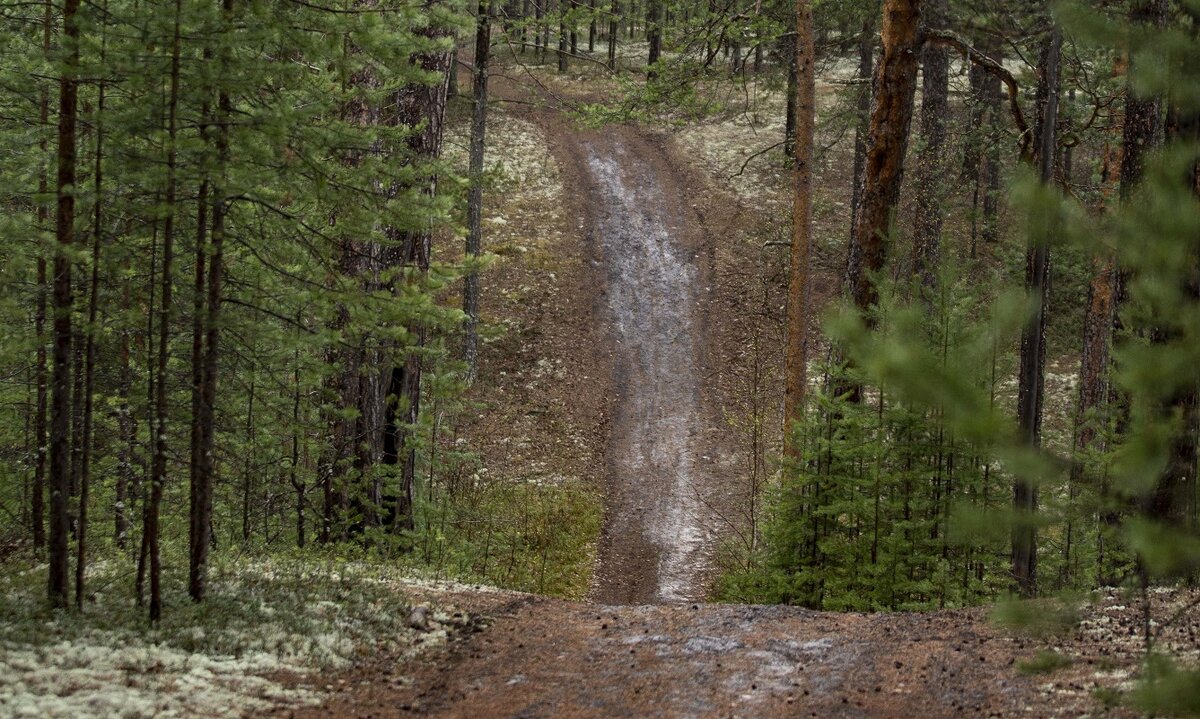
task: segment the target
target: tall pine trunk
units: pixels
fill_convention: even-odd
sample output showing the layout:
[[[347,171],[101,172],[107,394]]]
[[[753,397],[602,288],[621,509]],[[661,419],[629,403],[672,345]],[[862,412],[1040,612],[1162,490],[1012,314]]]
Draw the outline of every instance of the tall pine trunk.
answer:
[[[72,328],[71,315],[73,308],[70,253],[75,240],[74,223],[75,217],[76,163],[77,80],[80,34],[77,16],[80,5],[79,0],[63,0],[63,45],[65,56],[60,80],[57,158],[56,248],[53,274],[53,331],[54,335],[52,389],[50,416],[50,520],[48,593],[51,604],[56,607],[66,607],[68,603],[69,577],[69,501],[71,478],[71,450],[70,443]]]
[[[47,265],[44,252],[39,252],[36,260],[37,286],[35,314],[36,360],[36,411],[34,428],[36,452],[34,481],[32,489],[31,504],[32,539],[34,548],[40,550],[46,544],[45,511],[47,448],[47,420],[48,376],[45,326],[47,305]],[[51,25],[51,3],[47,2],[44,9],[42,47],[44,57],[49,58]],[[40,89],[39,108],[39,120],[42,128],[49,128],[49,89],[44,85]],[[44,203],[40,203],[37,212],[38,228],[44,230],[49,227],[49,209]],[[44,197],[48,194],[48,171],[44,163],[39,172],[39,194]],[[47,157],[48,143],[44,133],[39,143],[40,156]]]
[[[197,291],[203,290],[207,295],[197,306],[207,314],[201,324],[204,334],[202,345],[203,353],[199,375],[200,391],[194,421],[199,430],[194,466],[190,513],[189,594],[193,601],[202,601],[206,596],[208,555],[212,542],[212,511],[214,474],[215,408],[218,377],[220,326],[223,277],[224,242],[226,234],[226,172],[229,162],[229,129],[232,118],[232,104],[228,92],[222,86],[217,96],[216,151],[216,172],[211,181],[211,226],[207,283],[197,282]],[[229,27],[233,6],[232,0],[221,0],[221,7],[225,26]],[[221,67],[229,68],[229,52],[223,49],[219,58]]]
[[[99,272],[103,234],[103,159],[105,87],[103,81],[98,87],[95,151],[93,174],[94,204],[93,209],[91,263],[85,346],[83,419],[78,517],[75,599],[77,609],[82,610],[85,593],[85,579],[87,544],[88,506],[90,493],[95,383],[97,352]],[[102,40],[100,57],[102,64],[105,58],[105,40]]]
[[[147,546],[150,574],[149,618],[156,623],[161,617],[162,609],[160,531],[159,520],[167,463],[168,399],[166,378],[169,359],[169,344],[172,314],[173,262],[177,185],[177,140],[181,50],[181,0],[175,0],[167,112],[166,185],[164,193],[165,213],[163,224],[163,241],[161,275],[161,299],[157,375],[154,410],[155,419],[154,444],[147,523]]]
[[[490,0],[480,0],[477,11],[474,67],[473,76],[473,104],[468,169],[470,185],[468,189],[466,255],[471,259],[478,260],[482,250],[482,208],[483,194],[482,177],[484,161],[488,87],[488,67],[491,41]],[[474,382],[478,371],[478,334],[480,296],[479,273],[474,269],[464,278],[463,307],[466,318],[464,330],[463,358],[467,366],[467,382]]]
[[[416,339],[402,362],[393,366],[388,376],[389,384],[385,397],[384,417],[385,435],[384,463],[400,465],[400,484],[395,501],[394,529],[400,532],[414,527],[414,496],[416,481],[416,429],[421,410],[421,381],[424,368],[423,352],[429,330],[418,320],[409,326],[408,336]],[[436,161],[441,151],[446,100],[445,84],[411,85],[402,91],[397,99],[398,116],[393,120],[404,125],[422,128],[408,139],[408,149],[418,162]],[[411,281],[422,282],[429,271],[432,237],[431,230],[401,232],[388,228],[400,253],[398,258],[389,257],[385,265],[401,264],[416,270]],[[416,56],[415,61],[433,77],[445,66],[445,53],[428,53]],[[425,192],[432,196],[437,194],[438,177],[432,173],[426,179]]]
[[[1055,218],[1050,215],[1036,218],[1042,227],[1031,229],[1027,258],[1026,291],[1034,306],[1022,332],[1018,386],[1017,420],[1022,441],[1032,449],[1040,448],[1044,384],[1046,305],[1048,297],[1050,268],[1049,239],[1054,229]],[[1056,25],[1052,30],[1041,63],[1041,77],[1038,90],[1039,112],[1037,158],[1041,183],[1048,187],[1054,183],[1057,152],[1056,125],[1058,113],[1060,33]],[[1037,593],[1037,550],[1034,518],[1038,503],[1036,485],[1025,476],[1014,480],[1014,507],[1017,517],[1012,534],[1012,575],[1021,596],[1031,597]]]
[[[784,419],[785,443],[789,456],[797,457],[800,449],[790,436],[795,422],[802,419],[805,393],[807,388],[807,331],[809,322],[810,268],[810,251],[812,243],[812,172],[815,118],[815,67],[812,6],[810,0],[797,0],[795,10],[796,27],[794,56],[796,83],[793,161],[793,205],[787,316],[786,381]]]
[[[854,234],[861,198],[863,176],[866,158],[866,144],[870,126],[870,112],[873,94],[875,32],[875,13],[868,12],[863,22],[858,41],[859,64],[857,78],[864,85],[859,88],[856,103],[856,120],[854,134],[854,152],[851,197],[851,235]]]
[[[130,333],[127,328],[121,327],[119,342],[119,362],[117,396],[118,400],[117,413],[118,435],[117,463],[114,492],[114,543],[120,549],[126,549],[129,529],[129,501],[133,484],[133,468],[136,440],[136,428],[130,405],[132,383]],[[129,287],[127,283],[122,289],[121,304],[122,316],[126,315],[131,304]]]
[[[610,7],[610,16],[608,29],[607,48],[607,59],[609,70],[616,70],[616,52],[619,33],[621,14],[621,6],[619,0],[612,0]]]
[[[855,203],[854,224],[847,255],[845,287],[863,321],[871,328],[875,325],[874,308],[877,302],[876,276],[882,271],[888,255],[892,225],[901,187],[915,92],[919,52],[922,43],[920,17],[920,0],[884,0],[881,29],[881,54],[875,73],[869,125],[861,184]],[[862,398],[861,385],[847,380],[835,389],[837,393],[856,403]]]
[[[654,66],[659,62],[661,55],[662,31],[661,27],[662,5],[662,0],[647,0],[646,31],[648,46],[647,75],[649,79],[657,78],[657,71]]]

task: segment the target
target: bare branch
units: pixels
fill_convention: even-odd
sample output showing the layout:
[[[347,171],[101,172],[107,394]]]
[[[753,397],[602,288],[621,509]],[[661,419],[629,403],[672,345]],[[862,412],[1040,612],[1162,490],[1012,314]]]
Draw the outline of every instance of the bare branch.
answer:
[[[1027,154],[1032,134],[1019,104],[1019,86],[1014,76],[1001,64],[986,54],[971,45],[961,37],[949,30],[931,30],[926,33],[926,42],[938,46],[947,47],[957,50],[963,57],[1001,80],[1006,87],[1009,99],[1010,109],[1019,133],[1022,157]]]

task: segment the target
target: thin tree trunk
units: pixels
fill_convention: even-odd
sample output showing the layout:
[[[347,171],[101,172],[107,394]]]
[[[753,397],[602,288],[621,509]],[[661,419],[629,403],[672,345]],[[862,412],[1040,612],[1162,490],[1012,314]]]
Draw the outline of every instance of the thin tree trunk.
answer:
[[[607,47],[607,58],[609,69],[616,70],[616,52],[620,27],[621,11],[621,6],[619,0],[612,0],[611,5]]]
[[[1044,383],[1046,303],[1048,296],[1050,264],[1048,243],[1055,224],[1054,216],[1040,217],[1042,227],[1031,231],[1027,259],[1026,291],[1035,305],[1022,333],[1018,390],[1018,423],[1022,441],[1034,450],[1041,445],[1041,426]],[[1037,593],[1037,555],[1034,516],[1037,510],[1037,487],[1025,477],[1017,477],[1014,482],[1014,508],[1018,515],[1012,534],[1012,574],[1018,591],[1022,596],[1031,597]],[[1056,150],[1056,123],[1058,114],[1060,33],[1056,25],[1052,30],[1043,59],[1038,93],[1041,107],[1038,135],[1038,159],[1040,179],[1043,185],[1050,186],[1054,181]]]
[[[984,68],[975,63],[970,63],[968,70],[968,110],[963,151],[963,157],[960,178],[966,182],[978,182],[981,168],[981,149],[983,142],[983,123],[988,111],[988,95],[986,85],[990,76]]]
[[[473,106],[469,155],[469,175],[470,185],[468,189],[466,255],[478,261],[482,251],[482,177],[484,161],[487,105],[488,97],[488,67],[490,51],[490,1],[479,0],[477,13],[473,91]],[[464,279],[463,309],[466,316],[462,357],[467,365],[467,382],[474,382],[478,371],[478,335],[480,292],[478,271],[472,270]]]
[[[82,610],[85,588],[88,509],[94,413],[95,375],[97,354],[96,339],[97,332],[99,272],[103,231],[103,159],[105,84],[101,82],[98,89],[95,152],[93,175],[94,203],[93,212],[91,266],[86,334],[83,422],[78,520],[75,596],[76,609]],[[106,38],[102,39],[100,61],[104,63]]]
[[[657,70],[653,67],[659,62],[661,55],[661,49],[662,33],[661,28],[662,0],[647,0],[646,33],[648,45],[647,77],[654,80],[657,76]]]
[[[114,498],[114,542],[119,549],[125,550],[129,531],[128,506],[133,474],[134,448],[136,441],[136,431],[130,408],[132,377],[130,362],[130,341],[128,329],[123,327],[120,331],[119,349],[118,404],[117,410],[118,438],[117,470],[115,479]],[[127,283],[122,290],[121,310],[123,316],[127,314],[130,304],[130,291]]]
[[[255,453],[254,411],[255,389],[255,379],[251,376],[247,399],[247,411],[245,427],[245,435],[250,444],[251,451],[246,454],[242,475],[242,539],[244,543],[248,543],[251,537],[252,469],[251,460]]]
[[[783,148],[785,156],[795,158],[796,128],[797,96],[799,83],[796,34],[789,32],[784,40],[788,72],[787,79],[784,142]]]
[[[306,492],[307,488],[306,482],[300,480],[298,467],[300,455],[300,422],[302,397],[300,379],[300,353],[298,348],[293,354],[293,398],[290,466],[289,481],[296,493],[296,518],[297,546],[303,550],[306,542],[305,529]]]
[[[931,311],[939,264],[943,217],[940,182],[943,168],[943,147],[946,137],[946,117],[948,113],[948,54],[946,48],[927,43],[922,54],[922,97],[920,127],[921,142],[915,181],[916,205],[916,218],[913,245],[913,275],[923,286],[926,305]],[[927,23],[941,27],[945,24],[947,9],[946,0],[929,0],[926,5]]]
[[[796,24],[795,48],[796,84],[792,230],[787,315],[786,387],[785,394],[785,443],[789,456],[796,458],[800,449],[790,436],[796,422],[802,420],[807,381],[807,331],[809,322],[810,266],[809,258],[812,241],[812,170],[815,118],[815,90],[813,24],[811,0],[797,0],[795,8]]]
[[[159,379],[156,386],[155,403],[155,436],[147,527],[150,570],[150,593],[149,616],[153,623],[161,619],[162,609],[160,533],[159,517],[166,471],[167,449],[168,392],[165,380],[169,359],[169,344],[172,309],[172,265],[173,261],[177,183],[176,176],[177,150],[176,145],[180,76],[181,34],[181,0],[175,0],[171,57],[170,84],[167,112],[167,179],[164,197],[166,208],[164,221],[160,321],[157,371]]]
[[[71,315],[73,308],[70,253],[74,240],[76,173],[77,70],[79,63],[80,32],[76,15],[80,5],[79,0],[63,0],[63,44],[66,54],[60,81],[57,160],[56,250],[54,260],[54,336],[52,390],[50,414],[50,518],[48,592],[50,604],[63,609],[68,605],[69,577],[69,548],[68,543],[71,458],[70,435],[70,364],[72,353],[72,328]]]
[[[146,366],[147,382],[147,392],[148,454],[153,455],[155,439],[157,435],[155,413],[154,409],[157,390],[156,358],[154,332],[154,309],[155,305],[159,223],[155,220],[152,230],[150,252],[150,264],[147,291],[148,296],[145,335],[147,340]],[[147,471],[143,462],[143,478],[141,483],[142,527],[136,571],[135,588],[137,603],[139,607],[144,605],[144,588],[150,537],[150,510],[149,493],[150,477],[153,470]]]
[[[35,550],[41,550],[46,544],[45,523],[45,498],[46,492],[48,376],[45,326],[47,303],[47,263],[43,252],[39,252],[37,259],[37,289],[35,314],[36,360],[36,415],[34,428],[36,449],[35,477],[32,490],[31,503],[32,538]],[[51,14],[52,3],[46,2],[43,18],[43,55],[48,58],[50,50]],[[43,85],[40,92],[39,111],[40,126],[46,129],[49,125],[49,89]],[[40,203],[37,211],[38,227],[44,230],[49,226],[49,209],[44,203]],[[47,168],[43,163],[39,175],[39,194],[44,197],[48,194]],[[43,133],[39,144],[40,154],[43,158],[47,156],[48,141]]]
[[[866,159],[867,138],[870,130],[870,110],[874,91],[871,85],[874,76],[875,14],[869,12],[862,26],[858,44],[859,58],[858,79],[867,84],[859,90],[856,105],[856,121],[854,139],[854,150],[850,234],[854,235],[861,199],[863,176]]]
[[[566,72],[568,68],[568,40],[566,0],[558,0],[558,10],[559,20],[557,60],[557,67],[559,72]]]
[[[204,388],[203,356],[206,289],[207,243],[209,204],[209,181],[206,176],[201,182],[197,197],[197,230],[195,252],[195,270],[193,292],[192,341],[191,354],[191,378],[192,382],[189,478],[189,593],[194,602],[203,598],[194,592],[197,578],[197,550],[203,523],[200,510],[201,464],[201,455],[204,450],[202,411]],[[203,125],[200,129],[201,137],[208,143],[208,127]],[[207,123],[209,108],[206,102],[200,114]]]
[[[597,33],[597,26],[596,13],[597,9],[596,0],[588,0],[589,17],[588,36],[588,52],[592,54],[595,50],[595,40]]]
[[[1001,144],[1004,134],[1001,110],[1003,99],[1003,92],[1000,79],[989,73],[984,85],[987,101],[988,132],[987,137],[987,155],[983,179],[984,193],[982,205],[982,231],[981,236],[985,244],[994,244],[1000,240],[999,216],[999,204],[1001,197],[1000,171],[1001,167]],[[998,63],[1002,62],[1001,47],[998,41],[993,41],[989,55]]]
[[[229,129],[232,113],[232,105],[228,92],[222,87],[218,93],[218,114],[216,128],[217,173],[211,182],[211,228],[207,284],[202,288],[198,282],[197,291],[203,289],[207,294],[206,301],[196,303],[204,306],[207,315],[202,323],[204,332],[202,365],[199,378],[201,388],[195,421],[199,428],[199,439],[195,458],[194,482],[191,495],[189,573],[189,594],[193,601],[203,601],[206,595],[208,558],[212,540],[212,513],[214,472],[215,408],[219,362],[219,343],[223,277],[223,251],[226,232],[226,172],[229,162]],[[222,0],[221,5],[224,22],[227,27],[233,10],[233,0]],[[230,59],[227,52],[221,51],[220,67],[229,67]]]
[[[416,480],[416,428],[421,409],[421,378],[423,371],[422,350],[426,344],[427,328],[419,322],[409,326],[409,336],[415,339],[414,345],[406,354],[403,364],[393,367],[389,375],[389,382],[384,409],[384,462],[401,464],[401,483],[395,503],[394,529],[398,532],[412,529],[414,525],[414,496]],[[399,97],[397,121],[408,126],[421,126],[421,130],[409,139],[409,148],[415,156],[432,161],[438,158],[441,150],[446,102],[444,85],[409,86]],[[401,248],[400,263],[417,270],[418,282],[424,281],[430,267],[432,233],[428,230],[402,233],[389,229],[400,241],[395,244]],[[418,56],[420,65],[428,71],[434,71],[447,61],[443,53]],[[425,190],[431,197],[437,194],[438,177],[431,173]],[[396,454],[391,456],[386,447],[390,443]]]

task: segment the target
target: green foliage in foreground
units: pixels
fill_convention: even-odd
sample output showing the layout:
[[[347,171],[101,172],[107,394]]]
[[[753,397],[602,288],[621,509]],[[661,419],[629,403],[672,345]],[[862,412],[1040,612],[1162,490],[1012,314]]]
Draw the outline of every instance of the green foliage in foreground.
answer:
[[[1145,681],[1133,694],[1132,699],[1133,705],[1152,716],[1200,716],[1200,669],[1178,667],[1168,658],[1158,655],[1152,655],[1148,661]]]
[[[1047,650],[1041,650],[1030,660],[1018,662],[1018,669],[1022,674],[1031,675],[1048,674],[1071,665],[1073,660],[1056,652]]]

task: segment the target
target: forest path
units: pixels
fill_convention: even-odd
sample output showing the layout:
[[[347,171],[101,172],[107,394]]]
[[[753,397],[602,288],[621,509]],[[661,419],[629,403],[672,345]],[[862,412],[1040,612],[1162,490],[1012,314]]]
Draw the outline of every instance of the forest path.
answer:
[[[595,315],[605,325],[614,356],[613,390],[616,397],[607,453],[606,514],[592,594],[596,601],[611,604],[640,604],[703,599],[713,539],[711,507],[716,481],[704,437],[721,432],[704,400],[701,360],[704,344],[698,245],[703,232],[688,206],[684,181],[662,140],[624,127],[611,127],[562,139],[557,145],[576,171],[567,173],[570,196],[587,199],[580,209],[604,301]]]

